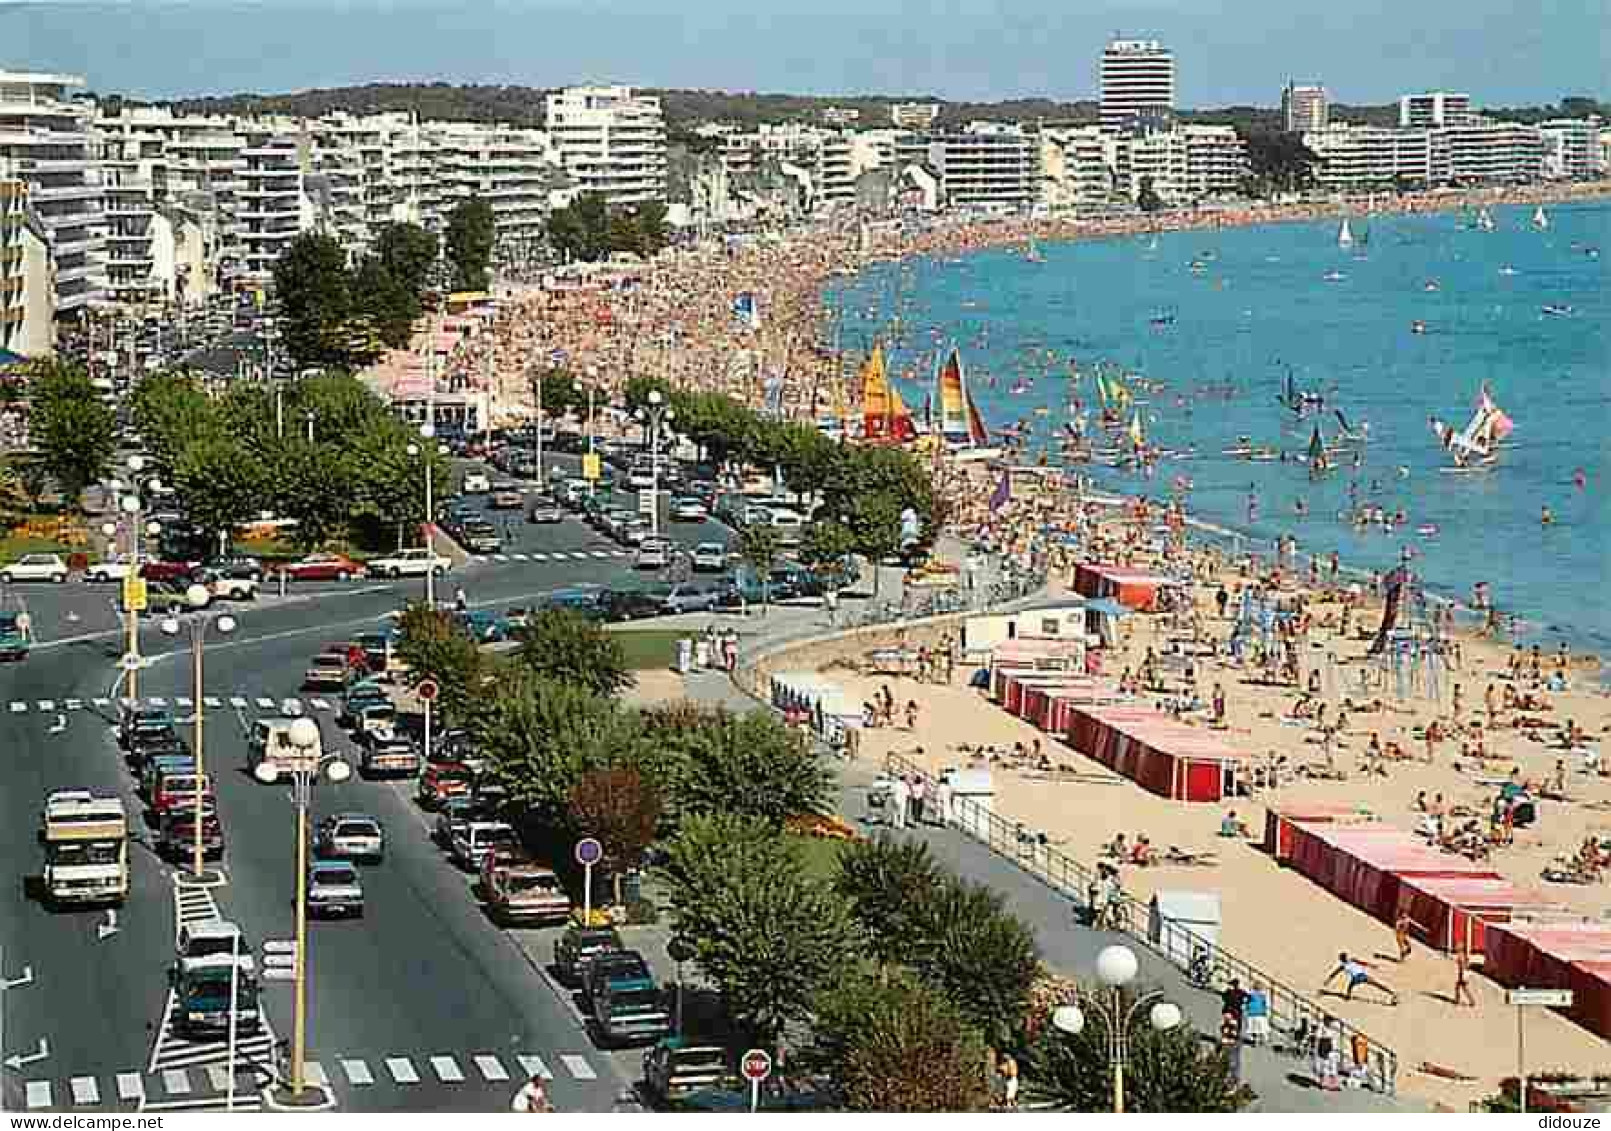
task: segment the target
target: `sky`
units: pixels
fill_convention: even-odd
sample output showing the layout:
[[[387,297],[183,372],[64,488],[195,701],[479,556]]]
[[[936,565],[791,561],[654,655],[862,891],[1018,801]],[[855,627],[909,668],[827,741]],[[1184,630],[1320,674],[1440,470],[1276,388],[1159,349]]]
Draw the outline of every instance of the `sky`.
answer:
[[[0,69],[49,70],[86,75],[93,90],[149,97],[246,92],[273,93],[374,81],[433,81],[554,86],[597,80],[648,86],[820,94],[930,94],[953,100],[993,100],[1031,95],[1070,100],[1095,97],[1096,56],[1111,35],[1160,39],[1176,52],[1180,106],[1275,105],[1286,80],[1322,81],[1337,101],[1381,104],[1411,90],[1454,89],[1490,106],[1552,103],[1565,93],[1605,97],[1611,52],[1611,0],[1552,0],[1542,5],[1500,0],[734,0],[0,0]]]

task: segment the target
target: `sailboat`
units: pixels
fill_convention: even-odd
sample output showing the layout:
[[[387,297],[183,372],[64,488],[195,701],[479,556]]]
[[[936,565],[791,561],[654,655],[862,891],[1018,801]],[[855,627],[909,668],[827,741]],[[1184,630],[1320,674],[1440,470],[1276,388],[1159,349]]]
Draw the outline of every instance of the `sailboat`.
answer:
[[[1479,211],[1476,220],[1476,226],[1479,230],[1486,231],[1494,231],[1496,227],[1496,223],[1487,207],[1483,206]]]
[[[1345,217],[1342,221],[1337,236],[1337,243],[1340,248],[1348,249],[1354,245],[1355,241],[1348,218]]]
[[[1323,397],[1316,393],[1300,392],[1289,368],[1286,377],[1283,390],[1277,397],[1278,403],[1300,417],[1321,408],[1324,402]]]
[[[1307,451],[1310,479],[1318,479],[1333,471],[1333,466],[1318,423],[1313,426],[1311,439]]]
[[[1542,231],[1548,230],[1550,223],[1549,219],[1542,206],[1542,204],[1536,207],[1531,219],[1531,225],[1535,230]]]
[[[863,422],[863,438],[871,442],[886,443],[901,443],[913,439],[916,434],[915,423],[896,389],[891,385],[887,377],[881,343],[875,343],[874,348],[863,367],[861,377],[861,391]]]
[[[1040,250],[1032,232],[1027,239],[1027,245],[1024,258],[1027,262],[1036,263],[1044,263],[1045,259]]]
[[[989,447],[990,435],[976,404],[969,393],[959,350],[954,346],[936,373],[936,400],[939,407],[939,436],[959,458],[968,459],[993,458],[1001,453]]]
[[[1445,471],[1470,470],[1494,463],[1500,444],[1514,431],[1514,423],[1494,401],[1488,386],[1484,382],[1473,416],[1464,429],[1457,431],[1437,417],[1428,418],[1432,430],[1452,459],[1454,466]]]

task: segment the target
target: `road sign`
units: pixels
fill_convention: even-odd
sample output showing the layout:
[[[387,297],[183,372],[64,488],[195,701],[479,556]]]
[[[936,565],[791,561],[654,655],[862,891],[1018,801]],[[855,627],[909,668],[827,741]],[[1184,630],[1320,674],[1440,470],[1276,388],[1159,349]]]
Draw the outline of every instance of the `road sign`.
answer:
[[[598,863],[603,855],[601,842],[593,838],[584,838],[575,845],[574,856],[577,863],[589,867]]]
[[[745,1079],[754,1083],[765,1080],[770,1075],[772,1067],[772,1058],[766,1051],[759,1049],[750,1049],[744,1055],[741,1062],[741,1072]]]
[[[137,612],[144,611],[148,608],[148,589],[146,580],[132,574],[124,577],[122,588],[123,603],[125,611]]]
[[[587,453],[582,456],[582,477],[589,481],[596,481],[601,478],[601,457],[595,453]]]
[[[424,679],[416,686],[416,693],[423,702],[430,702],[436,699],[440,690],[439,686],[434,680]]]
[[[1521,988],[1506,991],[1507,1005],[1518,1006],[1569,1007],[1574,1003],[1574,992],[1569,989],[1533,989]]]

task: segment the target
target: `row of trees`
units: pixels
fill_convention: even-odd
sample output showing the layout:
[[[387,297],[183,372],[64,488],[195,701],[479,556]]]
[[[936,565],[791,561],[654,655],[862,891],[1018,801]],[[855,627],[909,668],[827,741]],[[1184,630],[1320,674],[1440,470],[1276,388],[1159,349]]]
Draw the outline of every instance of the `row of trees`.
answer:
[[[131,397],[134,422],[156,459],[164,478],[181,491],[191,521],[214,537],[227,535],[265,511],[296,521],[286,537],[309,550],[349,536],[364,545],[389,548],[409,542],[407,529],[424,521],[424,475],[428,466],[438,496],[448,490],[448,462],[433,449],[409,453],[418,436],[356,379],[343,373],[309,377],[279,386],[234,384],[217,396],[185,373],[162,373],[142,379]]]
[[[116,434],[115,414],[103,401],[81,364],[46,360],[31,364],[27,378],[30,438],[39,458],[19,471],[25,492],[36,501],[44,488],[44,476],[55,483],[67,510],[79,506],[84,489],[102,477],[114,453]]]
[[[440,245],[436,235],[413,223],[393,223],[380,230],[367,254],[358,259],[334,237],[318,231],[301,234],[289,245],[274,267],[275,291],[280,301],[283,338],[290,355],[299,366],[349,368],[369,363],[385,348],[404,348],[433,291],[443,286],[453,289],[485,290],[494,239],[494,218],[490,205],[476,197],[462,202],[450,213]]]
[[[666,205],[654,200],[634,206],[608,204],[600,193],[583,193],[568,206],[553,211],[545,222],[548,239],[554,250],[573,260],[591,262],[605,258],[616,252],[629,252],[650,259],[667,243]]]

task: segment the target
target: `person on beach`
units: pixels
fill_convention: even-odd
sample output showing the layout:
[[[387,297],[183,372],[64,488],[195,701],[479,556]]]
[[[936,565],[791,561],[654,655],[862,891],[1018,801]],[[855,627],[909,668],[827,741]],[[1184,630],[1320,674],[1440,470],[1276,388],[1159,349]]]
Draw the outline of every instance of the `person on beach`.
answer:
[[[1394,931],[1395,941],[1398,951],[1398,960],[1401,964],[1409,958],[1412,952],[1411,939],[1411,930],[1419,925],[1402,909],[1394,922]]]
[[[1337,966],[1327,975],[1320,988],[1322,992],[1326,991],[1332,982],[1340,976],[1344,978],[1346,984],[1342,995],[1346,1000],[1351,1000],[1353,991],[1360,986],[1369,986],[1380,990],[1389,996],[1389,1004],[1396,1006],[1399,1001],[1398,994],[1371,974],[1372,964],[1356,958],[1351,958],[1347,952],[1339,952]]]
[[[1469,974],[1470,958],[1468,945],[1463,939],[1455,953],[1456,973],[1453,994],[1453,1005],[1476,1007],[1476,1002],[1469,984]]]

